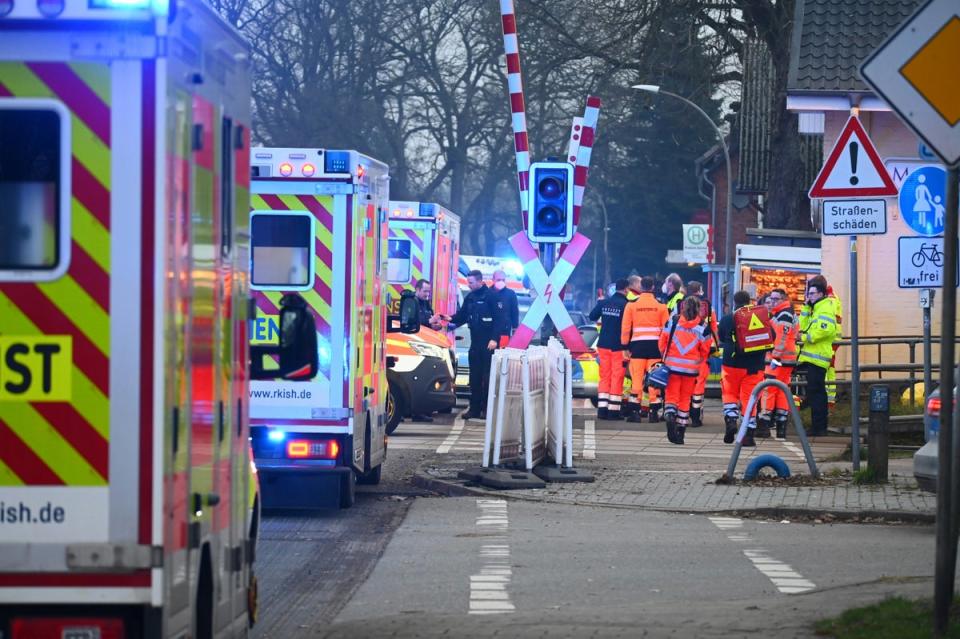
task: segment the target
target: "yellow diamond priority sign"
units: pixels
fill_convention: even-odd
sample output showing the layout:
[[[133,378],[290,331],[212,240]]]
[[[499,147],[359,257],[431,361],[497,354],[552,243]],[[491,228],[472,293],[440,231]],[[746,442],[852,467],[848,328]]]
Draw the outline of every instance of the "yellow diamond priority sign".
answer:
[[[861,66],[861,76],[894,110],[907,125],[912,129],[949,165],[960,163],[960,83],[957,78],[960,61],[960,0],[929,0],[895,31]]]

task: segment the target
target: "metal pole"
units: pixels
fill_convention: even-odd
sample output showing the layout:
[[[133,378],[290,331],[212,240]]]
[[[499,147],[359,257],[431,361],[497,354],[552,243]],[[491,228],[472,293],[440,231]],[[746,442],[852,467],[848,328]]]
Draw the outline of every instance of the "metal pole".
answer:
[[[943,292],[940,356],[940,392],[941,398],[940,427],[938,438],[937,528],[936,545],[934,607],[934,630],[940,636],[947,631],[950,607],[953,600],[957,545],[953,535],[953,509],[954,459],[953,455],[954,425],[954,379],[956,303],[957,297],[956,285],[958,221],[958,183],[960,179],[960,169],[955,166],[947,170],[944,246]]]
[[[552,243],[539,243],[541,260],[547,273],[552,273],[556,262],[556,252],[557,245]],[[545,346],[553,332],[553,323],[549,313],[544,320],[541,331],[541,344]],[[560,295],[561,291],[548,291],[547,294],[552,295]]]
[[[932,391],[932,341],[931,337],[932,319],[932,311],[934,296],[934,289],[926,289],[926,294],[928,300],[923,309],[923,341],[924,363],[924,384],[923,403],[925,407],[930,394]]]
[[[850,282],[851,334],[851,434],[852,466],[854,471],[860,470],[860,424],[859,403],[860,381],[858,312],[857,236],[850,236]]]

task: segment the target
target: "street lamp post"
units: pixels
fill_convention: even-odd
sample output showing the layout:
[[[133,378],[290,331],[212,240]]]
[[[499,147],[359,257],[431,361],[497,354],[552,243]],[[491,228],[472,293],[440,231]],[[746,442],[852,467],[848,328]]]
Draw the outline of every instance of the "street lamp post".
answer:
[[[696,104],[688,99],[674,93],[663,90],[657,85],[640,84],[631,86],[631,88],[656,94],[663,94],[677,99],[691,106],[707,120],[716,133],[720,145],[723,151],[726,164],[727,186],[725,232],[724,257],[724,272],[727,285],[727,300],[732,311],[733,307],[733,280],[730,263],[731,249],[731,213],[732,191],[732,173],[729,152],[722,133],[711,118]]]

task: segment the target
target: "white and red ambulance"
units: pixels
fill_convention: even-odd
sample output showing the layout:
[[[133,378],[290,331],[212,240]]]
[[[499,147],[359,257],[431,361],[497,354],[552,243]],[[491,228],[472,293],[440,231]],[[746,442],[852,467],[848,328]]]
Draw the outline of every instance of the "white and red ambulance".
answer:
[[[265,506],[283,508],[350,507],[354,502],[355,482],[378,483],[386,453],[386,310],[384,292],[387,264],[387,217],[389,177],[387,165],[355,151],[314,148],[256,148],[252,150],[250,284],[258,309],[250,333],[254,346],[282,331],[277,319],[281,298],[291,291],[301,295],[316,322],[318,369],[310,379],[298,381],[280,380],[251,382],[250,394],[252,443]]]
[[[0,634],[5,638],[243,637],[256,613],[256,585],[252,571],[259,513],[248,439],[248,217],[250,85],[248,46],[205,3],[197,0],[8,0],[0,3],[0,347]],[[310,343],[300,348],[289,330],[281,348],[262,346],[280,358],[281,375],[311,367]],[[283,316],[291,327],[303,326],[309,315],[288,309]]]

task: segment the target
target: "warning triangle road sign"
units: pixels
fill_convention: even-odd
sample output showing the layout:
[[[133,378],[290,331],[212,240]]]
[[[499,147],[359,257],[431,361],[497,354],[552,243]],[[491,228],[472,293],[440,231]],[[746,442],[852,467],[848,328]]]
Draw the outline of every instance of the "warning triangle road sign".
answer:
[[[765,326],[761,319],[754,313],[752,313],[748,329],[752,331],[753,330],[761,329],[765,328]]]
[[[809,192],[809,198],[851,198],[896,196],[898,191],[885,168],[877,151],[857,117],[851,116],[844,127],[833,149],[829,155]]]

